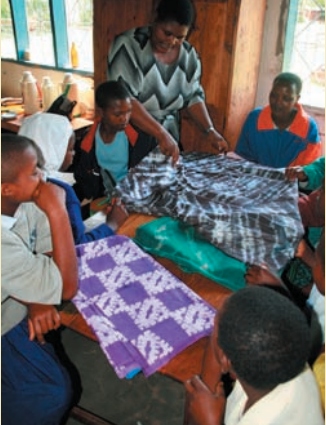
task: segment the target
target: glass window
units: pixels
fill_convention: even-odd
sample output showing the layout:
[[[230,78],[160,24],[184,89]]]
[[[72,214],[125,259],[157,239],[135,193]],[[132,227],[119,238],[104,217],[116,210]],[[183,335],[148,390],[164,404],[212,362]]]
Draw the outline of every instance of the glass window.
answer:
[[[288,27],[286,37],[291,42],[286,45],[286,56],[287,62],[284,70],[293,72],[299,75],[303,81],[303,88],[300,101],[304,104],[318,107],[325,108],[325,0],[291,0],[292,6],[290,9]],[[291,18],[294,24],[295,25],[291,25]]]
[[[7,0],[2,0],[1,3],[1,56],[5,58],[12,59],[17,59],[14,34],[13,26],[10,8],[9,1]]]
[[[93,72],[94,68],[93,61],[93,0],[2,0],[1,5],[1,57],[22,61],[26,60],[37,64],[64,69],[74,68],[82,71]],[[72,63],[72,45],[77,53],[73,56],[75,60]]]
[[[49,4],[48,0],[26,0],[27,23],[28,27],[29,45],[30,59],[32,62],[54,66],[55,62],[54,57],[53,40],[50,15]]]
[[[92,0],[65,0],[67,19],[68,41],[70,52],[71,66],[84,70],[93,71],[93,7]],[[78,57],[76,63],[74,60],[74,54],[72,51],[75,47]]]

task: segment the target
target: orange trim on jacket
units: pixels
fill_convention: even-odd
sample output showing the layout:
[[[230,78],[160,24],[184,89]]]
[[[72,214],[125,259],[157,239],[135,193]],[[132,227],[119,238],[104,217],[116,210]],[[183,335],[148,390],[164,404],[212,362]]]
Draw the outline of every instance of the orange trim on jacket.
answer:
[[[308,143],[306,149],[302,151],[301,151],[295,159],[295,160],[290,163],[288,167],[297,166],[302,166],[311,164],[313,162],[320,157],[321,157],[322,153],[321,148],[321,143],[314,143],[316,144]]]
[[[295,106],[297,108],[298,112],[296,116],[288,129],[291,133],[295,134],[304,139],[306,138],[309,130],[310,121],[309,120],[309,116],[304,110],[301,105],[297,103]],[[272,119],[272,114],[270,106],[266,106],[261,112],[258,119],[257,127],[259,131],[264,130],[270,130],[275,128],[275,124]]]
[[[101,121],[101,117],[95,117],[94,122],[89,131],[84,138],[81,143],[81,149],[85,151],[85,152],[89,152],[92,148],[98,126],[99,125]],[[129,124],[128,124],[125,130],[129,143],[133,146],[136,144],[138,138],[138,134],[136,130]]]

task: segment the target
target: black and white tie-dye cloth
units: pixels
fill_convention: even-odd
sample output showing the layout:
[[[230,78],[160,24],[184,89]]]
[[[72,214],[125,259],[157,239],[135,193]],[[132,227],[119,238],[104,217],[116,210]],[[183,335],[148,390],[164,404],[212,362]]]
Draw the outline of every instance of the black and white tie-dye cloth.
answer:
[[[280,270],[293,255],[304,231],[298,209],[298,194],[297,183],[284,180],[284,169],[277,170],[257,165],[247,161],[226,156],[201,153],[182,153],[178,166],[172,167],[171,158],[163,155],[156,149],[139,163],[117,187],[117,194],[121,197],[129,212],[135,212],[158,216],[168,216],[179,219],[194,226],[199,234],[227,254],[241,261],[252,264],[266,263],[273,271]]]

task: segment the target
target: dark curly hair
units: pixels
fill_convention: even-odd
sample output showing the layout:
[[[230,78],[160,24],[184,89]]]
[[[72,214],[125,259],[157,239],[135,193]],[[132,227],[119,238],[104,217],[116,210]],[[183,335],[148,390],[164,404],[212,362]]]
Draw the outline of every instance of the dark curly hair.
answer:
[[[275,83],[294,84],[296,87],[298,96],[301,92],[302,88],[302,82],[301,78],[297,75],[293,73],[287,72],[283,72],[276,76],[274,80],[273,81],[273,85],[277,84]]]
[[[1,179],[3,183],[13,182],[16,178],[19,170],[20,169],[22,153],[30,147],[34,149],[37,156],[37,165],[39,168],[43,167],[45,162],[42,151],[36,143],[31,139],[27,137],[15,134],[3,134],[1,137]]]
[[[285,297],[268,288],[258,286],[243,288],[231,296],[226,302],[221,311],[218,324],[218,343],[231,362],[233,368],[238,377],[251,386],[258,389],[271,389],[281,383],[289,381],[302,371],[309,356],[310,348],[310,331],[304,316],[297,306]]]
[[[193,24],[195,14],[193,5],[190,0],[161,0],[156,10],[157,14],[156,21],[159,22],[167,22],[172,21],[176,22],[180,25],[183,25],[189,27]]]
[[[107,81],[100,84],[97,88],[95,94],[95,100],[96,104],[99,108],[106,109],[110,104],[112,102],[116,100],[124,100],[132,97],[130,94],[124,83],[119,81]]]

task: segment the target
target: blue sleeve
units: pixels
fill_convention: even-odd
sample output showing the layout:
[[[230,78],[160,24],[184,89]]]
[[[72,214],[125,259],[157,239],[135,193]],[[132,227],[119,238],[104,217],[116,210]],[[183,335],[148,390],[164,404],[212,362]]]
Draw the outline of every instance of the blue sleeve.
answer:
[[[102,224],[89,231],[91,232],[84,233],[83,241],[78,243],[83,243],[95,240],[98,240],[115,234],[113,230],[108,226],[106,224]]]
[[[307,138],[310,143],[317,142],[319,142],[320,141],[320,137],[318,127],[316,121],[311,117],[309,117],[310,119],[309,133]]]
[[[250,161],[256,161],[256,158],[254,154],[252,145],[253,141],[253,133],[252,129],[255,129],[255,118],[251,112],[247,118],[243,126],[235,149],[235,153],[246,159]]]
[[[81,211],[80,202],[77,197],[72,187],[64,182],[58,180],[52,179],[48,179],[64,189],[66,193],[66,206],[69,217],[73,235],[75,244],[77,245],[91,241],[101,239],[114,234],[113,230],[105,224],[101,224],[101,225],[93,229],[89,232],[85,233],[85,226],[82,218]]]

